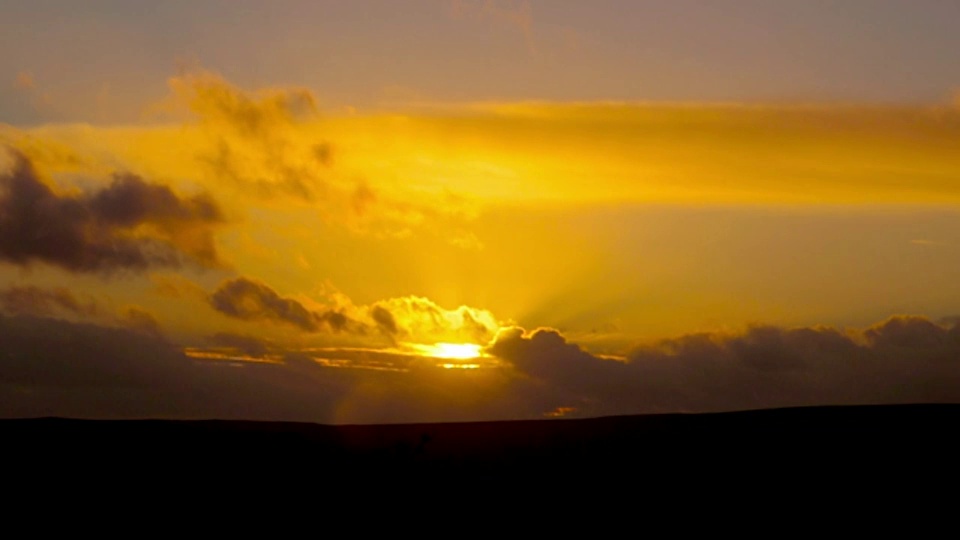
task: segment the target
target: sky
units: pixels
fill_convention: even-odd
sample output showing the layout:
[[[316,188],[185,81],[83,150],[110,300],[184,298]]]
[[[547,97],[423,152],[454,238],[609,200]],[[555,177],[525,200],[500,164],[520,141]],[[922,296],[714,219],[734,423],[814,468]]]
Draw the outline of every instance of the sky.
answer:
[[[956,1],[616,1],[93,2],[0,1],[0,256],[0,402],[5,416],[220,418],[355,423],[548,418],[856,403],[954,402],[960,399],[960,283],[960,67]]]

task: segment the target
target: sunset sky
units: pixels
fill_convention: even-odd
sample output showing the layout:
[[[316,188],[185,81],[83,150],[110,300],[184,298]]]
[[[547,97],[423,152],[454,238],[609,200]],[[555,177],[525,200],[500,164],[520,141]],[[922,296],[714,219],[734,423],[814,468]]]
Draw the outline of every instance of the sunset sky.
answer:
[[[0,0],[0,309],[0,414],[11,416],[240,418],[350,423],[566,417],[844,403],[960,401],[960,33],[960,3],[940,1],[623,0],[619,1],[24,1]]]

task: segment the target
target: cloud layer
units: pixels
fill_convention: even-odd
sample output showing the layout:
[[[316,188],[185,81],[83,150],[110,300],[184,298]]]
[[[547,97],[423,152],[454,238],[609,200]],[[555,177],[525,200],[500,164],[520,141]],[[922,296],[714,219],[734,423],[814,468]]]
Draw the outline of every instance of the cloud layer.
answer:
[[[956,324],[940,325],[921,317],[895,317],[860,332],[850,334],[823,327],[796,328],[756,327],[738,334],[693,334],[638,349],[625,358],[613,359],[590,354],[551,328],[527,332],[515,327],[502,328],[487,351],[496,357],[474,370],[443,369],[444,364],[405,353],[358,349],[290,349],[249,336],[221,333],[207,339],[214,348],[182,350],[156,335],[126,328],[112,328],[37,317],[0,315],[0,335],[5,351],[0,357],[0,408],[5,416],[206,417],[337,422],[397,422],[505,419],[688,411],[693,412],[808,405],[960,401],[960,329]]]

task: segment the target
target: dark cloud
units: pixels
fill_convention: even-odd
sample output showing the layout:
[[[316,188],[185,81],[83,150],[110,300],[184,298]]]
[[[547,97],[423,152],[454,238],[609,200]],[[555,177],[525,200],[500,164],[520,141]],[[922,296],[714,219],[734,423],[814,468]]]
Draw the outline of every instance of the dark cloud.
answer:
[[[584,351],[578,346],[568,342],[558,331],[551,329],[537,329],[527,335],[519,326],[500,330],[494,342],[488,349],[491,354],[508,361],[522,371],[539,378],[556,380],[562,384],[573,384],[578,385],[596,376],[611,370],[616,370],[619,366],[613,362],[600,359]]]
[[[144,334],[158,338],[162,338],[163,334],[159,324],[155,317],[147,311],[136,306],[131,306],[122,311],[121,320],[124,326],[132,331]]]
[[[371,310],[371,316],[381,330],[388,335],[392,336],[397,334],[398,328],[396,321],[391,312],[382,306],[376,304]]]
[[[757,326],[737,335],[693,334],[637,349],[621,361],[592,356],[551,328],[525,332],[519,328],[502,329],[487,351],[512,364],[518,371],[567,391],[568,402],[577,402],[582,413],[601,414],[643,412],[702,411],[831,404],[960,401],[960,327],[943,327],[921,317],[895,317],[852,336],[831,328],[819,327],[787,329],[769,326]]]
[[[109,186],[93,194],[58,195],[40,180],[32,165],[23,155],[12,150],[14,165],[9,172],[0,176],[0,259],[19,265],[42,262],[76,272],[107,272],[119,270],[142,270],[152,267],[177,267],[187,260],[203,266],[219,265],[211,228],[223,220],[216,203],[205,194],[183,199],[167,187],[148,183],[133,175],[116,175]]]
[[[340,312],[330,310],[320,313],[314,313],[314,316],[320,321],[324,323],[332,330],[338,332],[347,330],[353,321],[350,320],[347,316]],[[363,333],[358,325],[355,329],[360,333]]]
[[[66,288],[60,287],[46,289],[34,286],[12,286],[0,291],[0,308],[9,314],[48,316],[63,312],[83,316],[95,316],[101,314],[101,309],[97,303],[91,299],[80,300]]]
[[[147,418],[151,417],[329,420],[335,398],[343,394],[346,381],[341,381],[335,371],[325,379],[315,380],[274,365],[236,367],[227,362],[195,361],[169,342],[153,336],[121,328],[113,328],[34,317],[8,317],[0,315],[0,343],[4,344],[0,357],[0,417],[49,416]]]
[[[321,142],[312,146],[314,156],[321,164],[328,167],[332,165],[333,161],[333,155],[334,153],[332,144],[328,142]]]
[[[309,332],[316,332],[325,328],[334,331],[351,331],[362,332],[362,326],[339,312],[331,310],[320,312],[311,311],[296,300],[282,297],[266,284],[246,277],[238,277],[222,283],[210,297],[209,302],[214,309],[228,316],[246,321],[265,320],[289,324]]]
[[[29,285],[27,286],[13,286],[0,290],[0,311],[15,315],[25,315],[41,317],[64,317],[89,321],[95,321],[125,328],[135,332],[161,338],[162,332],[159,323],[151,313],[137,306],[128,306],[118,312],[102,305],[90,297],[81,298],[63,287],[45,288]]]
[[[951,338],[951,330],[956,330],[956,323],[952,324],[950,329],[940,326],[925,318],[898,316],[865,330],[865,337],[877,348],[900,348],[918,350],[935,350],[947,346]]]
[[[361,352],[354,353],[371,369],[344,369],[320,365],[308,354],[287,351],[282,362],[260,363],[192,358],[166,340],[122,328],[112,328],[37,317],[0,317],[0,417],[56,416],[106,418],[207,418],[352,423],[477,420],[539,414],[545,404],[530,405],[528,396],[537,392],[524,390],[525,381],[506,380],[494,373],[454,373],[441,369],[422,369],[415,374],[376,369],[381,361],[389,365],[395,357],[365,358]],[[210,339],[221,346],[243,348],[252,353],[262,351],[256,339],[220,333]],[[491,395],[505,389],[502,398],[490,399]]]
[[[164,340],[125,329],[75,323],[54,319],[22,316],[10,317],[0,315],[0,340],[3,344],[3,351],[0,355],[0,383],[30,386],[146,388],[156,385],[175,384],[189,366],[189,361]]]
[[[234,361],[233,356],[187,356],[170,342],[150,333],[35,317],[0,315],[0,416],[42,416],[230,418],[340,422],[441,421],[539,417],[554,410],[571,415],[587,415],[720,410],[807,405],[960,401],[960,343],[956,326],[939,327],[940,340],[929,340],[930,328],[922,318],[894,318],[853,336],[827,328],[756,327],[735,335],[693,334],[639,349],[621,361],[591,355],[555,330],[507,328],[499,332],[489,351],[507,365],[467,371],[439,369],[434,362],[395,352],[357,349],[286,350],[253,337],[222,333],[209,337],[209,343],[260,358],[283,359],[264,363]]]

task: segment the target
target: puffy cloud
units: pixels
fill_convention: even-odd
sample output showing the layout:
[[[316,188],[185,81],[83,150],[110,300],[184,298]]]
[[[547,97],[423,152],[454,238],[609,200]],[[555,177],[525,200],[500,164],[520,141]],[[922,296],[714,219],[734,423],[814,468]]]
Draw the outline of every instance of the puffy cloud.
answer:
[[[218,311],[230,317],[248,321],[265,320],[293,325],[305,331],[315,332],[325,328],[335,331],[355,330],[360,328],[342,313],[331,310],[320,312],[309,310],[301,303],[294,299],[282,297],[266,284],[246,277],[238,277],[224,282],[211,294],[209,301],[211,306]]]
[[[626,359],[608,359],[593,355],[566,340],[557,330],[539,329],[529,333],[517,327],[501,329],[487,351],[507,361],[519,371],[569,392],[568,398],[584,410],[597,414],[639,412],[702,411],[826,404],[955,401],[960,399],[960,371],[955,368],[960,355],[960,328],[939,326],[924,318],[898,316],[857,333],[844,333],[828,327],[790,328],[757,326],[738,334],[692,334],[635,349]]]
[[[596,357],[584,351],[578,345],[568,342],[556,329],[540,328],[528,333],[519,327],[508,327],[500,330],[488,348],[488,352],[509,362],[522,371],[536,377],[555,380],[565,384],[580,384],[602,372],[620,367],[617,363]]]
[[[950,340],[955,346],[958,328],[955,321],[949,329],[934,323],[926,318],[913,316],[895,316],[866,330],[864,335],[875,348],[899,348],[917,350],[936,350],[951,345]]]
[[[19,265],[42,262],[76,272],[109,272],[119,270],[142,270],[152,267],[176,267],[187,261],[207,267],[219,265],[211,229],[223,219],[217,205],[207,196],[180,197],[168,187],[149,183],[133,175],[116,175],[107,187],[92,193],[58,194],[40,180],[33,166],[23,155],[11,149],[13,165],[10,171],[0,176],[0,259]]]
[[[219,184],[256,197],[262,206],[308,209],[325,223],[345,227],[354,232],[387,238],[407,237],[416,230],[449,235],[449,242],[474,248],[479,243],[462,230],[463,224],[474,217],[475,209],[448,190],[426,185],[420,180],[396,178],[397,172],[393,166],[370,171],[370,163],[382,163],[381,157],[362,155],[365,142],[348,139],[352,129],[343,130],[344,125],[328,122],[320,117],[315,96],[306,88],[290,87],[250,91],[237,87],[218,75],[200,70],[170,78],[171,95],[164,107],[189,111],[201,135],[198,145],[199,171]],[[341,161],[341,152],[355,152]]]
[[[289,196],[304,200],[312,200],[328,191],[326,169],[332,164],[335,152],[332,143],[308,135],[302,128],[305,121],[318,118],[315,96],[305,88],[284,88],[268,89],[258,92],[247,92],[234,86],[216,74],[204,71],[194,71],[169,79],[172,94],[167,103],[166,108],[186,109],[196,117],[213,143],[213,149],[202,154],[201,161],[214,176],[245,190],[253,190],[261,197]]]
[[[378,335],[395,345],[401,342],[425,344],[440,342],[465,342],[481,344],[489,342],[500,325],[489,311],[463,306],[453,309],[445,309],[427,298],[412,296],[386,299],[369,305],[358,306],[342,293],[331,293],[325,304],[282,296],[268,285],[258,280],[246,277],[236,277],[223,282],[208,297],[209,304],[220,313],[236,319],[248,321],[270,321],[293,326],[307,332],[331,331],[355,336],[367,344],[376,343]]]
[[[489,311],[463,306],[451,310],[443,308],[427,298],[413,296],[385,299],[369,307],[369,316],[383,333],[398,339],[424,343],[443,342],[456,342],[487,343],[501,325]]]

